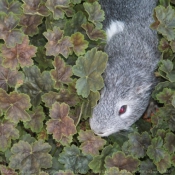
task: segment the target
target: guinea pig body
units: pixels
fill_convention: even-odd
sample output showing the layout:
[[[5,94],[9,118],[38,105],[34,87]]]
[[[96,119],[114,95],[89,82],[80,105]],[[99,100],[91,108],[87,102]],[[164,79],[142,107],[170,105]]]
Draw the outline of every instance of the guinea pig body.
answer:
[[[105,50],[109,56],[108,64],[104,74],[104,82],[105,84],[104,88],[101,92],[101,97],[97,106],[94,108],[92,117],[90,120],[91,129],[99,136],[107,136],[121,130],[128,130],[133,123],[140,118],[147,108],[152,90],[156,83],[154,72],[157,67],[158,61],[159,63],[160,54],[157,48],[158,40],[156,32],[150,29],[150,25],[153,21],[153,10],[157,4],[157,0],[100,0],[100,3],[105,13],[104,29],[105,29],[107,36],[107,43]]]

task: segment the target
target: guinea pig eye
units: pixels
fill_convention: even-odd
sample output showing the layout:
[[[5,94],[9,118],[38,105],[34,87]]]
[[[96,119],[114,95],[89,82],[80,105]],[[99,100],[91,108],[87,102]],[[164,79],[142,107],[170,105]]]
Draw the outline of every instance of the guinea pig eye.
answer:
[[[123,105],[120,109],[119,111],[119,115],[120,115],[125,113],[127,109],[127,105]]]

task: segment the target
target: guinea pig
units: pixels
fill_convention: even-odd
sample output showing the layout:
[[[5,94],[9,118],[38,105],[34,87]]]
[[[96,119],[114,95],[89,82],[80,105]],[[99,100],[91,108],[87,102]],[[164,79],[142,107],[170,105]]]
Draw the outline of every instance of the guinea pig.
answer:
[[[90,126],[94,133],[102,137],[108,136],[121,130],[128,130],[132,124],[138,120],[143,114],[147,108],[152,90],[156,84],[156,80],[154,72],[160,59],[160,54],[157,47],[158,41],[157,33],[150,28],[150,25],[153,21],[153,11],[157,3],[157,0],[99,0],[100,3],[105,13],[104,30],[106,31],[107,39],[107,43],[105,47],[105,51],[109,57],[108,63],[104,75],[104,87],[101,92],[101,97],[98,104],[93,110],[92,116],[90,119]]]

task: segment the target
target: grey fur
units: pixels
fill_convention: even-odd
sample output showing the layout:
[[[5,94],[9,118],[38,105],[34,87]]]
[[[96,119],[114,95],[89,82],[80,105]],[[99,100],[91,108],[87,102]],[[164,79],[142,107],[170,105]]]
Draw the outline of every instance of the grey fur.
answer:
[[[152,17],[153,11],[157,3],[157,0],[99,0],[106,15],[104,24],[104,28],[107,29],[111,21],[118,20],[124,22],[125,26],[123,31],[114,35],[107,44],[105,50],[109,56],[109,60],[104,76],[105,87],[102,91],[101,98],[97,106],[94,108],[92,117],[90,120],[91,129],[97,134],[101,136],[107,136],[121,130],[128,130],[131,125],[142,116],[148,105],[151,92],[156,83],[154,72],[157,66],[160,56],[160,54],[157,48],[158,40],[156,32],[150,29],[150,25],[153,21]],[[119,115],[119,110],[122,105],[127,105],[128,115]]]

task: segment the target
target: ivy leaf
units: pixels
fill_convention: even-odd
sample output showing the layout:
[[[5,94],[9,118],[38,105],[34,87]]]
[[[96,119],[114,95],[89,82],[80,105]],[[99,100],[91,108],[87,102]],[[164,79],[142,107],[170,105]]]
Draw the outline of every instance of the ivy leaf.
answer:
[[[84,35],[79,32],[76,33],[71,36],[71,40],[73,44],[73,50],[77,56],[83,55],[85,54],[85,50],[88,46],[88,42],[84,40]]]
[[[170,133],[167,133],[165,139],[165,144],[164,146],[166,149],[166,151],[167,149],[170,154],[175,152],[175,136],[172,132],[168,132]]]
[[[106,141],[98,136],[95,136],[93,132],[94,131],[89,130],[85,131],[81,130],[79,133],[78,140],[83,143],[81,144],[80,148],[82,149],[83,153],[88,154],[95,155],[99,154],[99,150],[103,148],[103,147],[106,143]]]
[[[9,0],[0,0],[0,12],[5,12],[3,13],[7,14],[11,12],[15,14],[20,14],[22,10],[21,9],[21,3],[17,1],[13,2],[13,0],[10,4],[8,1]]]
[[[53,0],[55,1],[51,0],[47,0],[46,5],[47,7],[53,14],[54,19],[64,18],[64,8],[68,8],[69,6],[70,0]]]
[[[148,133],[147,132],[143,132],[141,136],[139,133],[135,133],[129,134],[129,146],[130,144],[129,150],[132,154],[132,155],[137,157],[140,158],[145,156],[147,149],[151,142],[151,139]]]
[[[71,47],[73,47],[70,37],[67,36],[63,37],[63,31],[59,29],[61,28],[55,27],[54,26],[53,31],[49,30],[48,31],[43,33],[43,34],[46,38],[48,41],[48,42],[45,47],[46,47],[46,55],[51,56],[51,55],[56,56],[59,54],[62,54],[66,59],[71,52]]]
[[[165,157],[158,162],[156,163],[157,169],[161,174],[163,174],[167,172],[167,169],[171,167],[171,158],[169,154],[166,154]]]
[[[53,134],[53,138],[57,141],[59,141],[61,140],[63,136],[69,137],[70,135],[74,135],[76,133],[76,129],[74,124],[73,119],[69,118],[68,115],[69,111],[69,107],[68,105],[64,103],[60,104],[57,102],[55,102],[52,106],[51,110],[50,111],[50,115],[51,119],[46,122],[47,128],[47,133],[49,134]]]
[[[20,94],[16,92],[12,92],[9,94],[8,94],[2,89],[0,89],[0,107],[5,113],[6,119],[8,119],[13,122],[18,123],[20,119],[22,121],[26,121],[30,120],[30,117],[29,114],[25,111],[30,108],[30,104],[29,100],[30,100],[28,96],[24,94]]]
[[[175,92],[170,89],[166,88],[164,88],[162,92],[158,93],[156,97],[157,97],[157,100],[161,103],[167,104],[171,104],[173,97],[174,94],[175,96]]]
[[[2,47],[2,56],[5,58],[3,62],[3,65],[7,67],[12,69],[16,69],[19,65],[22,67],[27,66],[31,66],[33,64],[33,60],[31,58],[35,56],[36,51],[36,47],[31,45],[29,45],[29,40],[27,36],[25,37],[24,37],[22,42],[21,44],[17,44],[16,46],[12,48],[7,48],[4,44]]]
[[[38,15],[26,15],[26,14],[22,16],[20,20],[20,24],[22,27],[23,32],[27,35],[32,36],[36,35],[37,34],[39,30],[38,31],[38,27],[42,22],[43,17]]]
[[[89,167],[93,170],[94,173],[102,173],[105,169],[104,165],[105,163],[105,158],[109,155],[113,153],[113,149],[112,145],[109,145],[105,147],[102,151],[101,155],[100,155],[93,157],[93,160],[89,163]]]
[[[153,24],[151,25],[153,26],[157,26],[154,28],[156,28],[158,32],[165,36],[168,40],[169,41],[173,40],[174,38],[175,40],[175,34],[174,30],[175,26],[175,12],[173,8],[170,5],[166,8],[162,6],[159,6],[155,8],[155,13],[156,17],[155,18],[156,22]],[[154,24],[157,23],[157,25]]]
[[[156,164],[158,162],[165,157],[165,153],[166,153],[164,149],[163,148],[163,141],[160,136],[158,137],[157,137],[153,139],[152,138],[151,145],[148,147],[147,154],[151,160],[152,159]]]
[[[70,1],[74,4],[78,4],[81,3],[81,0],[72,0]]]
[[[69,147],[65,147],[63,151],[60,155],[58,161],[63,164],[64,164],[64,166],[66,170],[70,170],[74,172],[76,174],[80,173],[81,174],[85,174],[87,173],[89,169],[88,164],[92,159],[90,155],[83,155],[78,148],[74,145],[73,145]]]
[[[95,28],[95,26],[94,25],[90,23],[85,23],[87,24],[83,24],[81,25],[82,27],[86,32],[86,33],[91,40],[95,40],[96,41],[100,39],[101,40],[105,40],[106,39],[106,35],[105,31]]]
[[[21,0],[25,3],[22,5],[23,10],[25,14],[36,15],[36,14],[39,15],[44,16],[48,16],[49,14],[49,12],[46,6],[45,5],[45,1],[43,0],[29,0],[31,1],[25,0]]]
[[[77,95],[72,93],[67,90],[63,89],[62,88],[59,92],[59,93],[51,91],[49,93],[45,93],[42,97],[42,101],[45,103],[45,106],[50,108],[55,102],[59,102],[62,103],[64,102],[70,106],[71,106],[71,107],[76,105],[79,100]]]
[[[40,132],[43,127],[43,120],[45,119],[45,115],[43,111],[43,108],[40,106],[38,106],[38,107],[33,110],[34,111],[29,111],[29,115],[31,116],[31,120],[24,123],[25,128],[29,128],[33,131],[31,132],[36,132],[36,133]]]
[[[47,71],[42,72],[42,74],[37,66],[30,66],[32,67],[27,67],[23,68],[23,71],[25,75],[25,80],[23,84],[23,85],[18,88],[19,91],[25,93],[29,95],[31,100],[32,105],[35,106],[39,105],[41,101],[41,96],[42,94],[51,90],[53,86],[53,80],[52,80],[49,72]]]
[[[51,167],[52,163],[52,158],[50,154],[47,153],[51,150],[51,146],[47,143],[43,143],[45,142],[42,140],[40,140],[30,144],[28,142],[22,141],[17,142],[19,143],[14,144],[12,148],[11,149],[12,154],[13,154],[10,158],[10,162],[9,167],[15,169],[19,169],[22,175],[23,174],[28,174],[26,173],[33,174],[39,174],[39,172],[41,168],[45,168],[46,169]]]
[[[117,167],[114,167],[110,168],[106,170],[104,175],[133,175],[131,173],[125,170],[121,170],[121,172]]]
[[[18,29],[16,29],[17,24],[18,26],[19,20],[14,14],[10,12],[8,15],[4,14],[1,14],[0,17],[0,39],[3,39],[5,43],[7,46],[8,47],[13,47],[18,43],[19,45],[22,41],[24,34]]]
[[[104,85],[103,83],[103,79],[101,75],[103,72],[106,66],[107,62],[107,54],[101,51],[97,51],[97,49],[95,48],[85,53],[87,54],[83,57],[78,58],[78,59],[75,66],[73,66],[73,71],[74,75],[78,76],[81,78],[77,80],[76,87],[78,95],[81,95],[86,98],[90,93],[90,91],[96,92],[96,91],[101,89]]]
[[[138,168],[139,164],[139,160],[131,156],[125,156],[123,152],[117,152],[113,154],[112,157],[106,157],[105,162],[105,167],[107,168],[116,167],[120,169],[118,170],[126,170],[133,173],[134,172],[136,172]]]
[[[11,146],[11,141],[12,139],[15,140],[19,138],[19,131],[15,128],[16,126],[15,124],[9,121],[1,121],[0,124],[0,144],[1,142],[0,147],[0,151],[4,151],[3,152],[8,148]]]
[[[20,71],[14,70],[12,70],[8,68],[3,67],[2,64],[2,59],[0,56],[0,88],[5,89],[3,90],[8,91],[8,86],[12,87],[19,86],[23,83],[23,75]]]
[[[90,21],[96,25],[98,29],[99,28],[102,28],[102,26],[100,22],[101,22],[105,19],[104,16],[104,12],[105,11],[101,10],[101,7],[99,3],[95,1],[94,3],[89,3],[87,2],[83,4],[84,7],[86,12],[88,13],[89,17],[88,16],[89,21]]]
[[[63,84],[67,84],[67,83],[71,82],[71,78],[70,78],[72,75],[72,71],[71,66],[65,65],[65,63],[63,59],[60,59],[62,58],[58,56],[56,57],[55,58],[53,64],[53,65],[55,69],[56,70],[51,70],[51,74],[53,78],[53,79],[55,82],[55,88],[59,88],[62,87]]]
[[[18,175],[14,170],[6,166],[2,165],[0,165],[0,169],[1,175]]]

